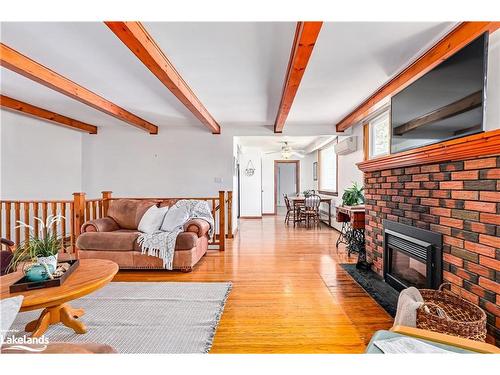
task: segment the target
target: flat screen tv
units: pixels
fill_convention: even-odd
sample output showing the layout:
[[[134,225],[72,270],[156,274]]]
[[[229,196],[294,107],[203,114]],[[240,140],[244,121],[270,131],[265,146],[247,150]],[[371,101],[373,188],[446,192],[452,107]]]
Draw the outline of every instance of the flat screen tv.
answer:
[[[391,101],[391,154],[481,132],[484,128],[485,93],[486,83],[487,47],[488,35],[487,32],[444,61],[393,97]]]

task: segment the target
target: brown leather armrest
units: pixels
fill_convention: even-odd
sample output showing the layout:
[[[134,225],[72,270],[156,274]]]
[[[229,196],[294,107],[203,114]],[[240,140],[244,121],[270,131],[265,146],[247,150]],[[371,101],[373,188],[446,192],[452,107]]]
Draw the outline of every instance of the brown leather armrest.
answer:
[[[206,221],[201,219],[192,219],[190,220],[184,224],[184,231],[187,232],[191,232],[195,233],[199,237],[206,236],[210,228],[210,224]]]
[[[81,230],[82,233],[89,232],[109,232],[121,229],[116,222],[110,217],[101,218],[89,221],[83,224]]]

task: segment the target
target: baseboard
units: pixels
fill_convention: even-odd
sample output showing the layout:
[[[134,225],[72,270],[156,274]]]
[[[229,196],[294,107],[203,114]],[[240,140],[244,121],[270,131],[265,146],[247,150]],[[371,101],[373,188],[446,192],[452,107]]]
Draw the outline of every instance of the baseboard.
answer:
[[[278,214],[274,213],[263,213],[262,216],[275,216]]]

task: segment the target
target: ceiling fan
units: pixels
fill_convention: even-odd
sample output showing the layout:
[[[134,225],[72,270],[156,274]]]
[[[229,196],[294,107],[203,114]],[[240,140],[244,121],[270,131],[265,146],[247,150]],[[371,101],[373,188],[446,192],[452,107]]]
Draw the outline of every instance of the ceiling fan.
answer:
[[[294,155],[302,159],[305,155],[298,150],[293,150],[288,141],[282,141],[278,143],[282,143],[281,150],[281,155],[284,159],[288,159],[293,155]],[[277,152],[275,151],[271,151],[269,152],[264,153],[266,154],[272,154]]]

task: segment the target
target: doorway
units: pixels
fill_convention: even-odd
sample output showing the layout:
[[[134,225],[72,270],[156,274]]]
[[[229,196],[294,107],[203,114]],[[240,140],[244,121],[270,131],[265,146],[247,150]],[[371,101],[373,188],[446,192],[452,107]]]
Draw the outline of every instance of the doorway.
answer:
[[[300,191],[300,160],[275,160],[274,163],[274,203],[275,201],[274,213],[277,214],[280,207],[286,207],[283,195],[287,194],[288,196],[298,194]]]

